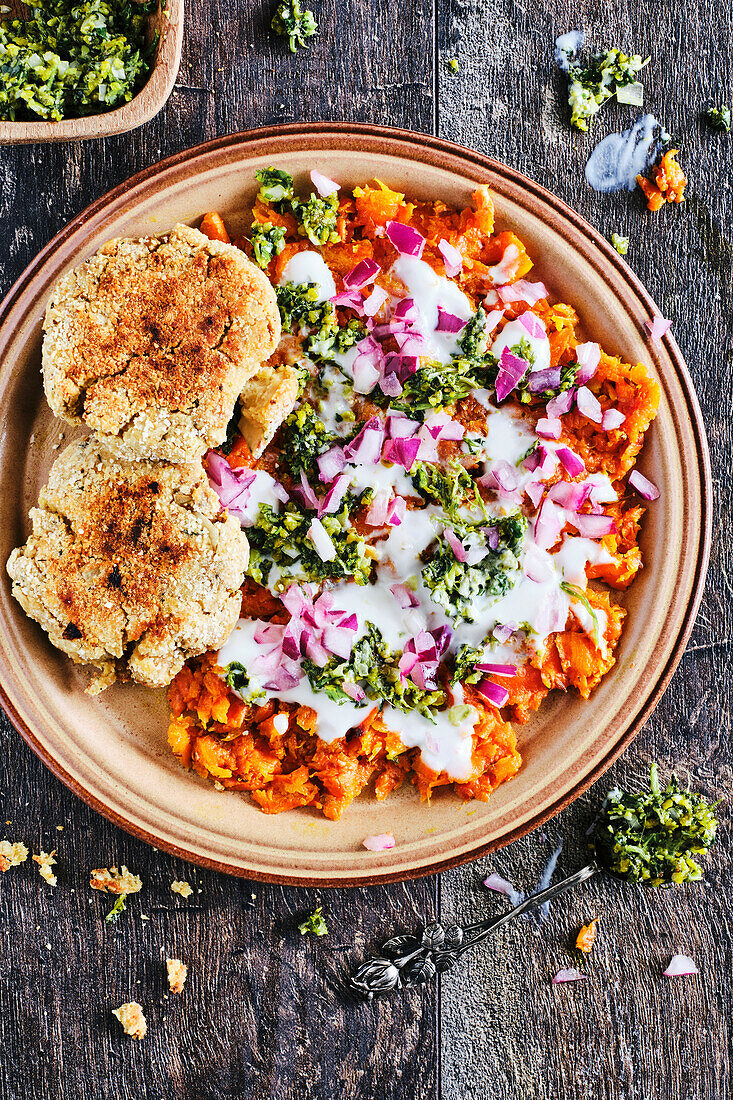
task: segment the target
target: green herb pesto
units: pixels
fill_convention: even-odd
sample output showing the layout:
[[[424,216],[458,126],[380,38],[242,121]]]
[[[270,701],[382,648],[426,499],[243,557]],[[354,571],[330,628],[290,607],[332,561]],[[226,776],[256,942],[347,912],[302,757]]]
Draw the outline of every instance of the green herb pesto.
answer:
[[[413,466],[410,475],[416,491],[425,499],[441,505],[448,518],[455,522],[460,522],[459,509],[467,503],[479,503],[480,499],[474,481],[458,459],[453,458],[445,469],[434,464],[419,462]]]
[[[445,694],[442,690],[424,691],[410,679],[401,677],[398,664],[401,653],[390,650],[377,626],[367,621],[366,632],[355,644],[348,660],[333,658],[322,668],[306,658],[301,662],[313,690],[324,693],[336,703],[354,702],[343,689],[344,682],[362,687],[368,699],[375,702],[388,703],[405,712],[416,710],[431,720],[435,710],[445,703]]]
[[[81,4],[66,0],[46,0],[42,3],[30,4],[31,16],[28,20],[5,18],[0,23],[0,119],[9,120],[40,118],[53,121],[105,112],[130,101],[140,88],[151,68],[150,60],[156,46],[155,40],[146,46],[145,35],[148,14],[156,10],[156,3],[136,3],[131,0],[82,0]]]
[[[484,661],[484,654],[482,648],[474,648],[467,644],[463,644],[455,655],[450,680],[451,684],[464,683],[474,684],[480,681],[484,674],[475,670],[475,665]]]
[[[257,700],[266,698],[266,693],[258,688],[250,690],[251,683],[249,675],[244,666],[239,662],[233,661],[226,666],[224,680],[227,686],[238,693],[246,703],[251,703]]]
[[[709,106],[705,112],[705,117],[710,126],[714,129],[726,132],[730,132],[731,128],[731,109],[725,104],[718,106]]]
[[[333,243],[338,243],[341,239],[337,229],[337,219],[339,203],[337,193],[324,198],[314,195],[305,203],[293,202],[293,212],[297,219],[299,234],[307,238],[318,247]]]
[[[465,525],[463,531],[469,535],[479,536],[482,527],[492,526],[499,532],[499,544],[496,550],[488,549],[485,557],[478,563],[471,565],[457,560],[450,546],[444,539],[440,540],[432,557],[422,570],[422,577],[434,600],[453,618],[460,617],[469,622],[474,622],[473,605],[477,598],[484,596],[502,596],[517,583],[518,555],[528,525],[524,515],[518,514],[473,525]]]
[[[619,255],[625,256],[628,252],[630,240],[629,238],[618,234],[616,232],[612,232],[610,240],[613,246]]]
[[[280,461],[296,480],[302,470],[310,481],[317,476],[317,458],[331,447],[337,437],[327,430],[310,403],[305,401],[287,417],[282,426],[282,442],[280,450]]]
[[[322,907],[318,906],[301,924],[297,925],[301,935],[309,934],[313,934],[319,937],[328,935],[328,928],[322,914]]]
[[[251,229],[250,235],[253,257],[258,266],[264,269],[269,266],[274,257],[282,252],[285,244],[285,229],[281,226],[274,226],[271,222],[263,223],[254,222]]]
[[[105,915],[105,922],[112,922],[117,920],[119,916],[126,908],[126,900],[127,894],[121,893],[116,899],[111,910]]]
[[[333,363],[335,355],[342,354],[366,336],[366,329],[362,321],[357,319],[351,319],[346,325],[338,326],[335,330],[326,325],[319,331],[308,335],[303,344],[304,351],[316,364],[321,365]]]
[[[250,545],[250,559],[247,574],[259,584],[266,585],[273,562],[280,568],[286,579],[320,581],[329,578],[353,577],[357,584],[367,584],[371,569],[371,559],[367,556],[365,540],[353,529],[350,519],[351,514],[370,501],[373,494],[369,488],[358,495],[347,492],[339,512],[321,517],[321,522],[334,545],[336,556],[333,561],[322,561],[308,535],[314,516],[290,500],[279,514],[268,505],[261,504],[257,521],[247,532]]]
[[[288,38],[290,52],[295,53],[299,47],[309,48],[307,40],[317,33],[318,27],[313,14],[309,9],[302,9],[298,0],[281,0],[271,21],[271,28],[276,35]]]
[[[605,102],[616,94],[617,88],[636,83],[638,73],[648,64],[649,58],[644,59],[639,55],[625,55],[616,47],[591,55],[588,65],[584,66],[576,61],[569,61],[568,76],[569,83],[568,98],[571,111],[571,126],[582,131],[588,131],[590,121]]]
[[[642,883],[652,886],[668,886],[702,879],[702,871],[694,856],[707,854],[716,838],[717,822],[714,813],[714,804],[709,803],[700,795],[681,790],[677,779],[673,774],[664,790],[660,789],[657,764],[652,764],[650,772],[650,791],[634,794],[618,789],[609,791],[598,817],[591,829],[589,845],[597,860],[612,873],[634,883]]]
[[[522,379],[514,391],[520,402],[527,404],[533,401],[545,402],[562,392],[572,388],[575,384],[578,368],[578,362],[572,362],[561,367],[561,378],[558,386],[544,391],[531,393],[528,388],[528,376]],[[511,348],[512,352],[516,354],[515,349]]]
[[[276,294],[283,330],[289,334],[305,326],[315,329],[320,339],[332,334],[336,334],[338,327],[335,311],[332,303],[320,301],[316,284],[297,284],[289,282],[282,286],[275,287]]]
[[[255,174],[258,181],[261,185],[256,198],[263,203],[273,205],[280,211],[282,206],[287,206],[294,196],[294,184],[293,177],[287,172],[270,167],[269,168],[257,170]]]

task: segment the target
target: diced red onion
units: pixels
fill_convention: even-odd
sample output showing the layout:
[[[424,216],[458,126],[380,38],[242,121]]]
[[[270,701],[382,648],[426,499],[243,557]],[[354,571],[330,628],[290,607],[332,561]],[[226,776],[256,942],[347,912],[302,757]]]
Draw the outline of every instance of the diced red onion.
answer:
[[[393,397],[399,396],[403,390],[403,386],[396,373],[384,373],[379,380],[379,387],[386,396]]]
[[[563,391],[548,401],[546,407],[546,414],[548,418],[552,418],[561,416],[567,413],[571,410],[575,397],[575,390],[572,389]]]
[[[349,627],[328,625],[323,632],[323,645],[331,654],[345,660],[349,658],[353,649],[354,635],[355,631]]]
[[[504,687],[499,685],[488,679],[484,679],[476,686],[479,693],[491,703],[498,708],[505,706],[509,697],[509,691]]]
[[[550,562],[545,554],[537,547],[530,542],[527,546],[525,553],[523,564],[523,570],[525,575],[532,581],[536,583],[541,584],[551,579],[553,575],[553,570]]]
[[[548,297],[548,290],[542,282],[532,282],[522,279],[511,284],[496,287],[496,291],[502,302],[507,303],[524,302],[531,306]]]
[[[340,185],[314,168],[310,173],[313,184],[321,197],[325,198],[339,191]]]
[[[517,624],[513,622],[503,624],[497,624],[493,629],[492,633],[494,638],[501,644],[505,643],[513,634],[517,628]]]
[[[420,427],[420,422],[412,419],[401,413],[389,412],[387,419],[387,433],[390,438],[395,439],[409,438],[415,435],[418,431]]]
[[[444,537],[450,546],[457,561],[465,564],[466,558],[466,551],[460,540],[451,528],[444,528]]]
[[[524,359],[515,355],[506,347],[502,350],[499,362],[499,369],[495,385],[496,397],[499,402],[504,401],[523,378],[529,368],[528,362]]]
[[[341,474],[332,484],[322,501],[318,509],[318,517],[320,518],[325,514],[331,514],[337,512],[346,493],[351,479],[349,474]]]
[[[335,560],[336,556],[336,549],[332,540],[328,533],[319,519],[315,518],[312,522],[307,534],[321,560],[325,562]]]
[[[266,689],[273,692],[281,692],[289,690],[295,687],[299,684],[301,678],[294,672],[284,666],[280,666],[263,686]]]
[[[329,299],[334,305],[344,306],[354,309],[361,314],[364,312],[363,307],[363,302],[361,294],[356,290],[347,290],[339,293]]]
[[[575,350],[578,369],[576,376],[576,384],[581,385],[587,382],[596,374],[600,361],[600,346],[594,342],[587,342],[576,346]]]
[[[664,319],[661,315],[655,315],[651,320],[645,320],[644,324],[649,332],[651,340],[656,343],[660,343],[662,338],[669,330],[672,324],[671,320]]]
[[[548,550],[553,547],[559,538],[566,521],[565,512],[546,497],[534,522],[534,534],[535,540],[540,549]]]
[[[462,440],[465,434],[465,427],[444,412],[433,412],[426,416],[424,423],[426,427],[434,439],[454,441]]]
[[[320,455],[317,460],[319,471],[320,480],[326,484],[328,484],[343,471],[346,465],[346,461],[342,447],[336,445],[332,447],[327,451]]]
[[[528,482],[525,487],[525,491],[531,502],[535,508],[537,508],[544,494],[546,487],[542,482]]]
[[[371,835],[364,838],[363,843],[364,848],[371,851],[384,851],[393,848],[395,844],[395,837],[390,833],[382,833],[384,834]]]
[[[594,515],[578,513],[570,517],[570,522],[575,526],[582,537],[591,538],[601,538],[616,531],[616,524],[612,517],[604,515]]]
[[[544,324],[539,317],[530,311],[526,311],[517,318],[519,322],[524,327],[531,337],[538,339],[546,338],[546,330]]]
[[[537,435],[543,438],[554,439],[559,439],[562,429],[562,425],[559,418],[540,418],[537,423],[536,430]]]
[[[518,666],[507,664],[500,664],[482,663],[475,666],[476,669],[489,675],[494,675],[512,677],[516,675],[518,670]]]
[[[405,610],[411,608],[418,606],[419,600],[413,591],[405,583],[399,583],[391,586],[390,590],[401,608]]]
[[[302,469],[300,472],[300,492],[306,505],[310,508],[316,509],[319,508],[319,501],[314,491],[310,485],[305,473]]]
[[[382,488],[376,492],[369,509],[365,517],[365,522],[372,527],[383,527],[386,523],[387,513],[389,501],[391,494],[391,489],[387,488]]]
[[[506,493],[514,491],[518,487],[519,477],[517,469],[506,460],[501,459],[493,462],[486,475],[478,479],[480,484],[485,484],[490,488],[494,488]]]
[[[389,505],[385,524],[393,526],[399,526],[403,522],[406,511],[406,502],[403,497],[395,496]]]
[[[457,333],[467,326],[468,321],[444,310],[438,306],[438,322],[436,327],[436,331],[451,333]]]
[[[366,697],[364,690],[361,686],[353,683],[345,682],[341,686],[343,691],[356,703],[360,703],[364,701]]]
[[[514,907],[523,900],[523,895],[507,880],[495,872],[492,872],[484,881],[484,885],[491,890],[503,894],[508,897]]]
[[[625,422],[626,416],[620,410],[613,408],[609,408],[604,412],[601,424],[602,428],[607,431],[618,429]]]
[[[557,457],[567,472],[572,477],[577,477],[584,473],[586,468],[583,459],[568,447],[564,446],[557,448],[556,453]]]
[[[366,316],[370,318],[375,316],[390,296],[381,286],[375,286],[367,298],[363,301],[363,309]]]
[[[458,276],[461,272],[463,264],[463,257],[460,251],[448,241],[443,239],[438,244],[438,248],[443,258],[446,275],[451,278]]]
[[[386,224],[386,235],[394,247],[399,253],[418,258],[422,256],[426,241],[424,237],[412,227],[397,221],[391,221]]]
[[[379,462],[384,435],[384,428],[378,417],[374,416],[365,422],[358,434],[344,449],[344,456],[348,462],[362,465],[375,464]]]
[[[384,462],[391,462],[402,466],[408,471],[412,468],[420,448],[420,440],[416,437],[388,440],[384,447],[382,457]]]
[[[528,377],[528,388],[531,393],[539,393],[545,390],[553,389],[560,385],[561,379],[561,367],[551,367],[540,371],[531,372]]]
[[[500,321],[504,316],[504,310],[490,310],[486,316],[485,325],[485,333],[492,333]]]
[[[581,386],[576,393],[577,410],[595,423],[602,424],[603,414],[600,403],[593,393],[586,386]]]
[[[673,977],[699,974],[699,970],[693,960],[688,956],[681,954],[674,954],[667,967],[663,972],[663,976],[668,977]]]
[[[559,505],[571,511],[576,511],[583,505],[590,495],[591,491],[591,486],[589,482],[580,483],[574,482],[557,482],[548,491],[549,498]]]
[[[393,317],[398,320],[407,321],[412,323],[418,320],[419,313],[418,309],[412,297],[399,300],[393,311]]]
[[[583,980],[588,976],[581,973],[575,968],[565,968],[558,971],[552,979],[552,984],[558,984]]]
[[[658,499],[660,495],[660,490],[639,471],[635,468],[628,477],[628,484],[637,491],[642,498],[649,501],[654,501]]]
[[[367,258],[356,264],[352,269],[344,278],[344,287],[350,290],[361,290],[374,280],[381,270],[378,264],[372,259]]]

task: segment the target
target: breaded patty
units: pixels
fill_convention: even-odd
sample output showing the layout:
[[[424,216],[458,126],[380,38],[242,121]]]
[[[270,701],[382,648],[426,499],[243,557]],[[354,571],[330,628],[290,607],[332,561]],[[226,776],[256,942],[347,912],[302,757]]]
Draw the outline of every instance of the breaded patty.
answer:
[[[248,558],[248,541],[234,517],[221,518],[219,500],[210,486],[200,463],[182,465],[121,459],[92,437],[69,446],[54,463],[37,508],[31,509],[32,533],[24,547],[12,551],[7,568],[13,583],[13,593],[25,611],[45,629],[53,644],[77,662],[95,664],[100,672],[90,690],[97,692],[116,679],[131,679],[154,687],[168,684],[189,658],[221,647],[237,620],[241,604],[240,590]]]
[[[167,236],[112,240],[57,283],[46,311],[43,347],[44,390],[53,412],[71,422],[84,422],[126,457],[154,458],[176,462],[189,461],[224,440],[236,399],[247,381],[275,349],[280,338],[280,321],[275,294],[265,275],[235,246],[211,240],[188,226],[178,224]]]

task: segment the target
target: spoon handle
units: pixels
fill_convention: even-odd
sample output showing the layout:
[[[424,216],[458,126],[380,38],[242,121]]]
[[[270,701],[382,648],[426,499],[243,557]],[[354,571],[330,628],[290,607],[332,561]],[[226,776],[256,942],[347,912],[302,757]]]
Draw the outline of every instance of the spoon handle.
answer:
[[[356,970],[349,980],[349,986],[371,1000],[375,994],[391,992],[414,984],[423,984],[451,968],[461,956],[484,941],[494,932],[516,917],[567,892],[586,881],[599,871],[600,867],[593,862],[561,881],[527,898],[502,916],[463,926],[433,922],[426,926],[421,936],[397,936],[384,943],[379,954],[372,956]]]

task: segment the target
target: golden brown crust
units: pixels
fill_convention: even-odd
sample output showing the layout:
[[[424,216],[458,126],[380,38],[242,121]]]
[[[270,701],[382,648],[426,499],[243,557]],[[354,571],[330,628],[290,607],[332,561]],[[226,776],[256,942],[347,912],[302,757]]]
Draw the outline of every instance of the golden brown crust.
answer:
[[[52,642],[76,661],[94,663],[100,671],[97,691],[116,679],[132,679],[151,686],[167,685],[189,657],[220,647],[237,621],[249,545],[235,518],[221,516],[218,498],[210,487],[200,463],[179,466],[152,462],[129,462],[113,455],[93,437],[68,447],[53,466],[37,507],[30,511],[33,531],[25,546],[12,552],[8,564],[14,595],[26,612],[46,630]]]
[[[126,456],[184,462],[223,441],[238,393],[277,346],[281,331],[275,294],[265,275],[236,247],[212,240],[188,226],[178,225],[166,236],[136,239],[116,238],[59,281],[46,311],[43,362],[45,393],[54,412],[69,421],[86,423]]]

